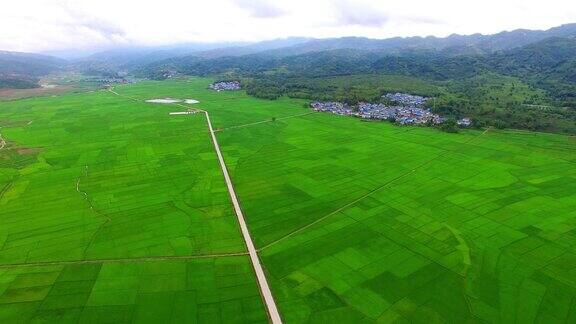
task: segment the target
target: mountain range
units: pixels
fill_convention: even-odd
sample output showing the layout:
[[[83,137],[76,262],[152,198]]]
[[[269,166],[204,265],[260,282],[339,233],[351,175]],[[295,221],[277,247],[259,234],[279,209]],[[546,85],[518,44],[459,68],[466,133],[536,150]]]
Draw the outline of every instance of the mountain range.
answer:
[[[469,77],[487,72],[516,77],[535,87],[546,91],[566,105],[576,105],[576,24],[568,24],[546,30],[530,30],[522,29],[490,35],[452,35],[444,38],[434,37],[418,37],[379,39],[352,37],[317,39],[296,37],[249,44],[243,43],[207,44],[200,43],[155,47],[129,47],[110,50],[75,59],[67,60],[46,55],[10,52],[0,52],[0,85],[5,87],[18,86],[18,77],[28,80],[59,71],[76,71],[91,75],[115,76],[119,73],[154,79],[161,79],[179,74],[190,75],[233,75],[237,77],[261,78],[274,75],[278,78],[299,76],[316,77],[362,74],[389,74],[413,76],[433,80],[451,80]],[[27,88],[31,82],[24,82]]]

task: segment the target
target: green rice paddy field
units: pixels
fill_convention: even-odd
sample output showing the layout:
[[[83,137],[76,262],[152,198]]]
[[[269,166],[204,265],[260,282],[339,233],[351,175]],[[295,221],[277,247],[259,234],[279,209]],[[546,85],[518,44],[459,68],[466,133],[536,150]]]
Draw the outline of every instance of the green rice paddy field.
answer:
[[[168,112],[185,110],[181,106],[144,103],[146,99],[169,97],[200,100],[196,106],[209,112],[231,176],[281,314],[286,323],[378,322],[392,323],[576,323],[576,138],[559,135],[493,130],[446,134],[430,128],[402,127],[325,114],[309,113],[304,101],[288,99],[269,101],[248,97],[242,92],[210,92],[207,78],[159,82],[147,82],[114,88],[120,96],[107,91],[0,102],[0,133],[8,144],[0,151],[0,322],[265,322],[267,317],[202,113],[169,117]]]

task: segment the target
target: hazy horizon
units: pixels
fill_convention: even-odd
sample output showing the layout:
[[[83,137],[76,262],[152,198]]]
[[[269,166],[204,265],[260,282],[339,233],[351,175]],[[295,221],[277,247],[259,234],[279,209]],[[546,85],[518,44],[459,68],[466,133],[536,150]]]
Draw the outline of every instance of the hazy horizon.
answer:
[[[89,52],[126,47],[174,46],[181,44],[198,43],[210,44],[219,43],[239,44],[294,37],[321,38],[347,37],[351,36],[384,39],[394,37],[429,36],[444,37],[454,34],[491,34],[518,29],[544,30],[564,24],[576,22],[576,5],[567,5],[562,0],[538,1],[502,1],[488,0],[479,5],[450,0],[442,0],[431,3],[424,1],[392,1],[382,4],[375,0],[322,0],[313,2],[298,0],[294,1],[232,0],[201,1],[193,3],[176,0],[143,3],[134,1],[86,0],[73,1],[61,0],[25,0],[15,1],[9,0],[0,14],[0,50],[42,53]]]

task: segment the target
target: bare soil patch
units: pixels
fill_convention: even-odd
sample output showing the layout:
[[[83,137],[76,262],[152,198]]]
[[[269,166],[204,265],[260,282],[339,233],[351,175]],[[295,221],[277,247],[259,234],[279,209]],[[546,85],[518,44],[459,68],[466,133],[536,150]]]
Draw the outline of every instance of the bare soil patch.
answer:
[[[17,153],[20,155],[29,155],[36,154],[42,151],[42,149],[40,148],[30,148],[25,147],[21,148],[16,148]]]
[[[6,128],[13,127],[23,127],[31,124],[33,122],[30,120],[16,120],[4,119],[0,119],[0,128],[3,127],[8,127]]]
[[[0,100],[12,100],[32,97],[48,95],[52,95],[67,92],[73,90],[73,88],[68,86],[58,86],[60,87],[49,88],[39,87],[41,88],[27,89],[0,89]]]

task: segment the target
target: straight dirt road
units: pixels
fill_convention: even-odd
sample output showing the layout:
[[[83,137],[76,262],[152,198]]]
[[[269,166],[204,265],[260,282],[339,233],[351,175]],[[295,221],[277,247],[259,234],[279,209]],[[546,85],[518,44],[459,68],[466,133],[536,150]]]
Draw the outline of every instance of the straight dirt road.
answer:
[[[206,117],[212,139],[217,155],[225,180],[238,220],[244,240],[246,244],[253,267],[255,271],[260,289],[265,302],[268,313],[273,324],[281,324],[282,321],[262,267],[253,242],[249,232],[242,212],[231,180],[226,166],[213,128],[210,119],[208,112],[204,111]]]

